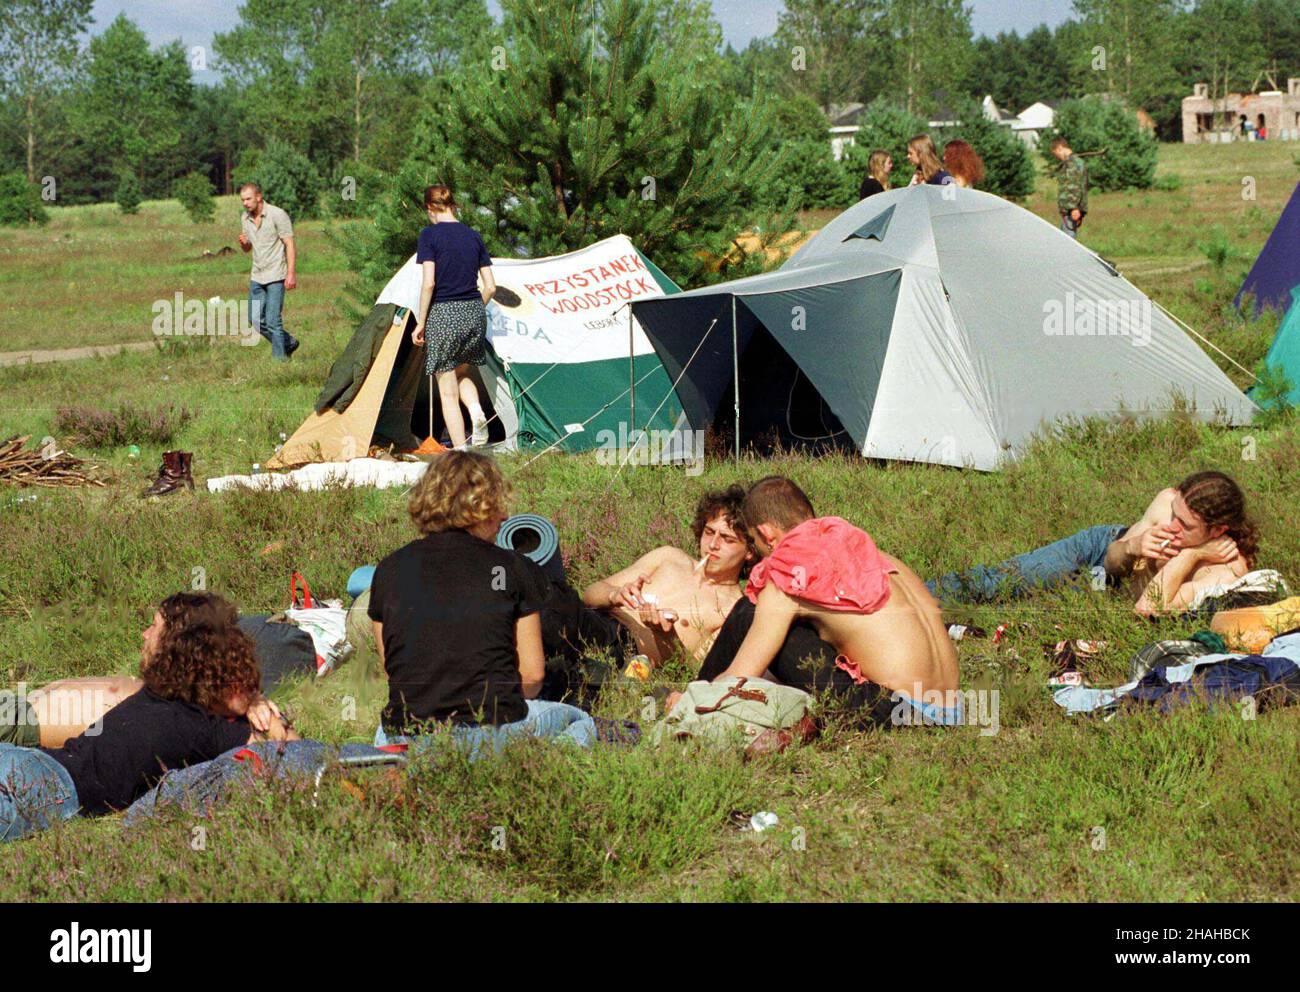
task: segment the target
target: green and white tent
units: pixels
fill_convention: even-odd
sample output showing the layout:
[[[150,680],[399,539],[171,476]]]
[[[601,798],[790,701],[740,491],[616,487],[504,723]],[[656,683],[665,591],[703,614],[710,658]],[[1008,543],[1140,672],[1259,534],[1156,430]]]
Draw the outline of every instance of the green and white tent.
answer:
[[[494,415],[491,433],[497,450],[534,449],[585,450],[597,447],[627,447],[631,430],[681,430],[683,411],[662,364],[631,312],[630,302],[678,293],[680,289],[622,234],[564,255],[535,259],[493,258],[493,271],[498,290],[489,304],[488,363],[479,369]],[[429,435],[429,385],[423,369],[424,350],[410,343],[411,313],[418,305],[422,275],[413,255],[385,286],[345,354],[361,353],[370,361],[363,379],[339,398],[321,396],[316,409],[267,466],[277,468],[317,461],[336,461],[365,456],[373,443],[408,451]],[[442,419],[433,403],[435,433]],[[354,348],[364,334],[366,344]]]

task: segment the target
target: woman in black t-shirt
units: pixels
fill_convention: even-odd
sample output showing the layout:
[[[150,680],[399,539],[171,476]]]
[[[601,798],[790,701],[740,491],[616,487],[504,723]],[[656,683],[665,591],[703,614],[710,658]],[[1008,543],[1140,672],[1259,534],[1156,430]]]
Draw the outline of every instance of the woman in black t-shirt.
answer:
[[[892,156],[886,151],[878,149],[872,152],[869,158],[867,175],[863,178],[859,191],[859,200],[890,190],[890,176],[893,166]]]
[[[456,736],[470,741],[499,743],[511,735],[564,736],[587,745],[595,738],[591,717],[572,706],[536,700],[545,674],[540,612],[547,593],[545,582],[516,552],[498,547],[493,541],[508,512],[508,487],[495,463],[483,454],[452,451],[436,456],[410,496],[409,512],[421,537],[389,555],[375,568],[368,611],[389,683],[389,698],[376,739],[377,745],[426,733],[434,723],[450,723]]]
[[[57,748],[32,748],[0,743],[0,840],[16,839],[78,814],[99,815],[123,809],[155,784],[168,769],[204,762],[254,740],[295,738],[273,706],[260,697],[260,675],[250,639],[237,626],[238,613],[225,599],[206,593],[178,593],[163,601],[143,637],[140,689],[107,711],[100,722]],[[250,708],[257,709],[256,720],[269,729],[265,735],[253,729],[248,718]]]
[[[436,379],[443,415],[453,447],[462,448],[466,445],[465,423],[459,409],[463,400],[471,416],[473,444],[480,445],[487,443],[487,424],[474,382],[468,377],[470,365],[482,365],[486,363],[487,303],[496,291],[490,258],[480,235],[457,219],[454,195],[446,185],[432,185],[425,190],[425,207],[431,223],[419,233],[416,258],[422,269],[422,284],[412,341],[416,346],[427,344],[426,373]]]

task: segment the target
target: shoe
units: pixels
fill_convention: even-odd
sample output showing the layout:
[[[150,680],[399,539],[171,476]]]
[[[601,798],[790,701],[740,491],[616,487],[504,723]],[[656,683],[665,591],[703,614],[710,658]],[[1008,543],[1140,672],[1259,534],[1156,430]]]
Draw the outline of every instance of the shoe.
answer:
[[[301,342],[296,338],[291,340],[285,351],[285,357],[288,358],[292,356],[299,348]]]
[[[176,492],[185,487],[193,489],[193,482],[189,470],[189,463],[185,458],[192,458],[192,454],[175,451],[163,452],[163,460],[157,477],[151,485],[142,493],[142,497],[164,496]]]
[[[488,421],[484,418],[473,420],[470,443],[474,447],[483,447],[487,445],[489,440]]]
[[[194,481],[192,475],[192,465],[193,453],[187,452],[179,452],[181,464],[181,469],[183,480],[189,491],[193,492],[195,488]]]

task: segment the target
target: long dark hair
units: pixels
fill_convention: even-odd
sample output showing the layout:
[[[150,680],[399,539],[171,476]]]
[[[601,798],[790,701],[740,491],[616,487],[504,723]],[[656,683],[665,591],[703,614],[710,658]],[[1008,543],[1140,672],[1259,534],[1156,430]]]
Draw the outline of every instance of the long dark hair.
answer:
[[[1189,476],[1176,487],[1190,509],[1203,519],[1209,527],[1226,526],[1226,534],[1235,542],[1239,551],[1248,564],[1253,564],[1258,548],[1259,537],[1257,527],[1247,514],[1244,494],[1236,482],[1226,474],[1216,471],[1202,471]]]
[[[237,626],[238,614],[234,606],[221,597],[211,593],[181,592],[168,597],[157,608],[163,619],[163,628],[155,648],[142,663],[140,674],[146,686],[163,698],[188,702],[212,713],[225,713],[231,696],[242,695],[250,699],[260,690],[260,674],[251,639]]]

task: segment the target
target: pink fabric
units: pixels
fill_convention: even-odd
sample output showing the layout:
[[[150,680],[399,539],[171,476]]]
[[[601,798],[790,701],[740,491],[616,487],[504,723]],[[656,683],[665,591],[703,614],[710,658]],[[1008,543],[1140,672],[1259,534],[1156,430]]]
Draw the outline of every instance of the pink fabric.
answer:
[[[759,592],[770,581],[790,596],[815,603],[831,610],[860,613],[874,613],[888,602],[891,593],[887,574],[898,571],[879,550],[867,533],[838,517],[824,517],[806,521],[787,532],[771,553],[752,569],[745,592],[751,602],[757,602]]]

